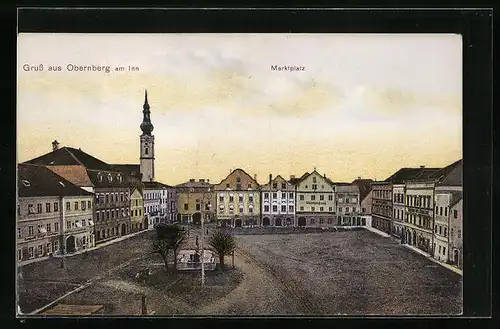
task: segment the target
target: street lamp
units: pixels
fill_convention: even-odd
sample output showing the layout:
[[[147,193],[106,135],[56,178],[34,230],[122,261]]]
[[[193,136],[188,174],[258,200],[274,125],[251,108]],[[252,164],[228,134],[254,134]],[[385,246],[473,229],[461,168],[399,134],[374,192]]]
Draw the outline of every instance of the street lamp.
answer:
[[[204,223],[205,217],[204,213],[205,209],[205,198],[209,198],[207,199],[210,200],[212,195],[210,192],[210,187],[209,187],[207,192],[203,192],[203,197],[201,201],[201,212],[202,216],[201,221],[201,237],[202,235],[201,242],[201,285],[203,288],[204,284],[205,275],[204,268],[204,234],[205,236],[204,227]]]

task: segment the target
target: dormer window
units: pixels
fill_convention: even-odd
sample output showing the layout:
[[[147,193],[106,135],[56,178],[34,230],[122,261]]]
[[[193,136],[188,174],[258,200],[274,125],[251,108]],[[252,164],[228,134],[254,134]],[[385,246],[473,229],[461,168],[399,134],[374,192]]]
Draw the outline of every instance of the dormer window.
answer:
[[[30,187],[31,186],[29,181],[27,180],[22,180],[23,185],[26,187]]]
[[[65,187],[65,184],[63,182],[59,181],[59,184],[63,187]]]
[[[110,182],[112,182],[112,176],[109,172],[107,175],[109,183]]]
[[[102,182],[103,181],[103,177],[102,173],[99,172],[98,174],[98,178],[99,182]]]
[[[241,178],[239,177],[237,177],[237,181],[238,183],[241,182]]]
[[[122,182],[123,180],[123,178],[119,173],[117,177],[119,182]]]

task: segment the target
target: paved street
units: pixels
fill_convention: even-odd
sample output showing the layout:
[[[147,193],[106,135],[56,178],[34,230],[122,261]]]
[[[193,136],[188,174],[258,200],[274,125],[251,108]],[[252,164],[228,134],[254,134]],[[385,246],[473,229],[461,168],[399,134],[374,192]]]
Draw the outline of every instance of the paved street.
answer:
[[[379,315],[406,314],[456,314],[461,312],[461,277],[396,243],[366,230],[343,232],[273,235],[240,235],[236,237],[239,246],[234,263],[244,273],[242,282],[229,294],[198,303],[188,299],[161,292],[156,286],[143,287],[132,278],[139,268],[157,263],[159,267],[163,266],[158,255],[151,255],[151,231],[93,251],[65,259],[65,268],[60,268],[61,259],[52,259],[22,267],[23,277],[20,286],[20,305],[23,312],[28,313],[86,284],[85,289],[67,296],[63,301],[75,303],[105,304],[105,314],[134,314],[140,310],[140,294],[146,294],[151,307],[161,314],[255,314],[290,314],[375,314]],[[194,247],[195,237],[201,231],[191,230],[186,246]],[[169,277],[160,286],[175,286],[177,282]],[[231,265],[231,257],[227,257],[226,263]],[[210,235],[214,228],[209,228]]]

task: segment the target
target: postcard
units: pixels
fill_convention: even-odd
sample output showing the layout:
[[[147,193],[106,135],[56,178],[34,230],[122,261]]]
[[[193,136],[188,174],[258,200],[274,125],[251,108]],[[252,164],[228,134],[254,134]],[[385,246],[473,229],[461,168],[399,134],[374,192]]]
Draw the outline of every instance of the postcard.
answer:
[[[460,315],[462,311],[463,252],[462,107],[462,37],[454,34],[193,34],[18,33],[17,143],[16,300],[17,316],[71,317],[144,316],[367,316]]]

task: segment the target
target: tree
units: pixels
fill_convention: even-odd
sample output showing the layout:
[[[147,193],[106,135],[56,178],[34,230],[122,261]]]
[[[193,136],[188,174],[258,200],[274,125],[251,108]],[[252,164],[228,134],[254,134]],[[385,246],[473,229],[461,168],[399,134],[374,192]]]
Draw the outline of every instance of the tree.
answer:
[[[209,239],[209,245],[215,250],[219,257],[219,262],[222,269],[224,269],[224,256],[232,253],[236,247],[236,243],[233,236],[229,232],[221,230],[217,230]]]
[[[173,250],[174,256],[174,266],[177,271],[177,256],[179,249],[182,245],[185,240],[185,230],[177,224],[160,224],[156,226],[156,235],[153,246],[154,247],[154,251],[160,254],[165,262],[166,268],[168,268],[167,262],[167,258],[169,250]]]
[[[167,262],[168,253],[170,249],[170,247],[168,243],[165,239],[158,239],[158,237],[157,236],[153,242],[153,251],[156,253],[160,254],[165,264],[165,267],[168,271],[168,260]]]

